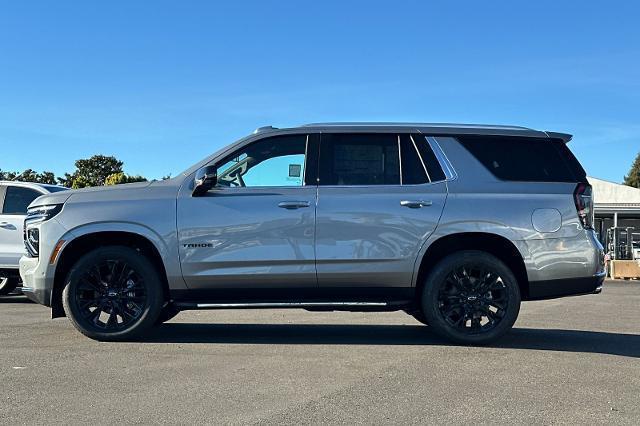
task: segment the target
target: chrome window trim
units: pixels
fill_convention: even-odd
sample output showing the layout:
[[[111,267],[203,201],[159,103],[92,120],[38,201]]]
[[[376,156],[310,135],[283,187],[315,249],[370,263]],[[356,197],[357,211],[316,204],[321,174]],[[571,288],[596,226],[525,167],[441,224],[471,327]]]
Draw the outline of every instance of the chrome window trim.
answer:
[[[412,135],[410,133],[409,135],[410,139],[413,145],[415,152],[420,160],[421,163],[424,171],[427,177],[429,182],[427,183],[431,183],[433,182],[428,171],[421,155],[414,140]]]
[[[398,155],[399,165],[399,174],[400,186],[404,185],[403,184],[403,176],[402,178],[403,173],[402,162],[402,158],[401,156],[402,154],[400,142],[400,135],[398,135],[397,138]]]
[[[445,175],[445,181],[453,180],[457,179],[458,175],[448,158],[440,146],[435,137],[431,136],[426,136],[426,139],[435,155]]]

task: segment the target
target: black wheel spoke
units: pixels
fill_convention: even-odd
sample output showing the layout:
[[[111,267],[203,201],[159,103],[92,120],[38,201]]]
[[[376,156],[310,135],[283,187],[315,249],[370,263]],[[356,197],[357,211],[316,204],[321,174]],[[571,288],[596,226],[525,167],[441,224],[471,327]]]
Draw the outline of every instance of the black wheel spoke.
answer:
[[[505,316],[509,298],[508,290],[500,275],[492,267],[483,265],[468,265],[455,268],[448,274],[442,283],[438,293],[438,309],[441,317],[453,328],[466,334],[474,334],[483,333],[494,328],[502,321]]]
[[[117,324],[117,316],[115,311],[116,310],[112,308],[107,321],[106,326],[108,328],[115,328]]]
[[[97,307],[99,303],[99,300],[97,299],[91,299],[81,302],[80,307],[81,310],[83,311],[94,306]]]
[[[477,331],[480,329],[481,325],[481,319],[476,317],[473,317],[471,321],[471,329],[475,331]]]
[[[82,317],[92,326],[105,331],[114,331],[128,327],[140,319],[147,301],[147,294],[143,280],[131,265],[121,260],[107,260],[91,267],[80,277],[74,293],[75,304],[78,308]]]
[[[102,305],[99,305],[92,311],[88,314],[87,319],[95,324],[103,310],[103,309]]]

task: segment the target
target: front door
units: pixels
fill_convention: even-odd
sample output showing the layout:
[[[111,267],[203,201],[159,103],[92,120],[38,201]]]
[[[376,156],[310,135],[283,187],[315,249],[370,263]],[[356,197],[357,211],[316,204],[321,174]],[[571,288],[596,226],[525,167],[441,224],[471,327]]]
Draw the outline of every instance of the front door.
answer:
[[[335,133],[322,135],[320,154],[316,239],[316,249],[318,280],[320,288],[342,287],[340,289],[372,287],[371,295],[382,288],[410,288],[416,259],[422,245],[438,224],[447,196],[447,190],[444,175],[424,138],[416,135]]]
[[[187,286],[192,289],[240,289],[246,295],[259,297],[261,290],[279,288],[308,288],[317,286],[314,250],[316,192],[315,177],[308,176],[312,169],[315,174],[316,167],[307,167],[310,155],[316,162],[317,154],[317,135],[284,135],[265,138],[241,148],[217,164],[218,186],[201,197],[192,197],[189,192],[181,195],[178,201],[178,232],[182,270]],[[237,294],[225,291],[225,295]]]
[[[36,198],[43,194],[42,193],[30,188],[14,185],[0,186],[0,268],[6,268],[17,269],[19,259],[25,252],[25,247],[23,239],[23,227],[28,205]]]

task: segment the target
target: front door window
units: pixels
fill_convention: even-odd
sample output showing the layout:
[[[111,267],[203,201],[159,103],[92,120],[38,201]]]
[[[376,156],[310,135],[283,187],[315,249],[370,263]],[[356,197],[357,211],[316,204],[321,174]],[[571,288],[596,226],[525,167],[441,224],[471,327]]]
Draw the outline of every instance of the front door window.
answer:
[[[305,182],[305,159],[308,142],[306,135],[286,135],[263,139],[248,146],[222,161],[217,169],[218,185],[225,187],[296,187],[303,186]]]

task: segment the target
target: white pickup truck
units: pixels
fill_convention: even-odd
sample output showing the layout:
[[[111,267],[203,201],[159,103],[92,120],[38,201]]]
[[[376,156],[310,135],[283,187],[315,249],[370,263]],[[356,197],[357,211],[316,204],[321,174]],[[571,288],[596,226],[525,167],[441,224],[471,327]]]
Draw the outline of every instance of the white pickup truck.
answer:
[[[19,260],[25,251],[23,236],[23,229],[28,205],[38,197],[42,195],[68,189],[61,186],[11,181],[0,181],[0,295],[6,295],[15,289],[19,282]]]

